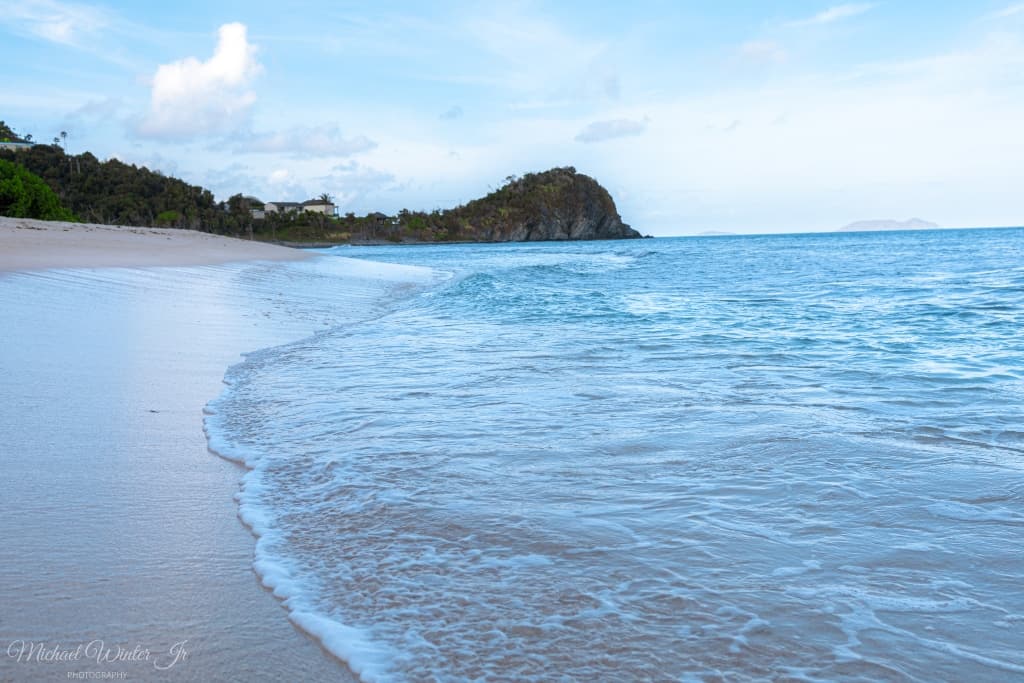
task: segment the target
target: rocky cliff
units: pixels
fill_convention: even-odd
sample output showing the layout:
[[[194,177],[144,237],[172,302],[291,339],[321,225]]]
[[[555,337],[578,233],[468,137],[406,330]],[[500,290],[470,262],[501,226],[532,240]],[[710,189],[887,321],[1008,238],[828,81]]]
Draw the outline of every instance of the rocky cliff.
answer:
[[[539,173],[531,173],[519,178],[510,177],[506,185],[486,196],[450,211],[461,224],[463,234],[469,234],[481,241],[531,241],[629,239],[643,236],[623,223],[610,194],[592,178],[578,173],[570,166]]]

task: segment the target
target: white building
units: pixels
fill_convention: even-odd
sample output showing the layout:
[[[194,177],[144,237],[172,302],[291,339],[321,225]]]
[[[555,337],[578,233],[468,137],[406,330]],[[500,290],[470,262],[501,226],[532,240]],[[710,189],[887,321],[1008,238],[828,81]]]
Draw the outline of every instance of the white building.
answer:
[[[336,209],[333,202],[320,199],[313,199],[302,202],[302,211],[318,213],[329,216],[334,216]]]
[[[265,214],[278,213],[303,212],[309,212],[322,214],[328,216],[332,216],[336,215],[336,207],[332,202],[319,199],[312,199],[300,203],[279,201],[275,202],[267,202],[264,207]]]
[[[18,150],[27,149],[35,146],[35,143],[27,142],[17,142],[7,140],[9,141],[0,141],[0,149]]]
[[[267,202],[265,205],[265,213],[286,213],[299,211],[302,205],[296,202]]]

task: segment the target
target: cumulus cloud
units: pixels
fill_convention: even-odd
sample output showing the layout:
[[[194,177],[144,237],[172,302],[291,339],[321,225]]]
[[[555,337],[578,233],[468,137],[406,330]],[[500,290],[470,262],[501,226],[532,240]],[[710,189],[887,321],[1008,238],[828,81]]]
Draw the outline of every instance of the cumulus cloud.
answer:
[[[873,9],[878,5],[875,3],[851,3],[831,7],[809,18],[791,22],[788,25],[792,27],[799,27],[829,24],[838,21],[860,15]]]
[[[183,139],[230,130],[245,121],[257,95],[248,88],[262,69],[256,58],[256,47],[248,42],[246,27],[238,22],[221,26],[218,32],[218,42],[213,55],[206,62],[192,57],[159,66],[152,80],[150,111],[136,126],[136,131],[142,136]]]
[[[647,122],[627,119],[616,119],[592,122],[575,137],[576,142],[593,143],[624,137],[640,135],[647,129]]]
[[[362,135],[346,138],[336,126],[325,125],[316,127],[297,126],[284,131],[264,133],[246,133],[233,136],[229,145],[233,152],[248,153],[282,154],[299,158],[322,157],[344,157],[371,150],[376,147],[376,143]]]

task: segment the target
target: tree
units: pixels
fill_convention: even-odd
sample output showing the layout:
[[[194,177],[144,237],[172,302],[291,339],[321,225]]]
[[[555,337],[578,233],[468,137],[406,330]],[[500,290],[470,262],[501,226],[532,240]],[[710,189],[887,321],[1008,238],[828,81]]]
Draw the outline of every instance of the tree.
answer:
[[[15,217],[72,221],[76,220],[75,216],[61,205],[59,198],[43,180],[15,163],[0,158],[0,215]]]
[[[17,134],[2,120],[0,120],[0,142],[17,141]]]
[[[327,192],[321,194],[318,198],[319,201],[330,204],[334,203],[333,197]]]

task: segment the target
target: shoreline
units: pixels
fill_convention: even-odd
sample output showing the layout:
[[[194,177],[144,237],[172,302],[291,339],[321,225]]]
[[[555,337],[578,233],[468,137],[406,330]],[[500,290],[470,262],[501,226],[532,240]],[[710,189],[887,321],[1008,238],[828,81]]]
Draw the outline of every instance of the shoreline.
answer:
[[[0,599],[6,605],[0,627],[0,680],[57,680],[76,672],[121,672],[134,680],[233,680],[255,678],[356,681],[346,666],[290,621],[288,611],[260,581],[252,568],[256,539],[240,519],[235,499],[245,468],[210,452],[203,428],[203,407],[222,392],[225,371],[246,353],[310,335],[315,323],[297,319],[274,298],[288,282],[290,264],[272,261],[314,261],[313,254],[188,231],[55,224],[0,217],[0,324],[10,346],[0,364],[0,398],[7,407],[0,417],[0,467],[6,474],[0,505],[0,531],[7,540],[0,564]],[[83,654],[57,662],[10,655],[6,648],[17,642],[44,650],[72,651],[98,641],[111,650],[148,651],[149,657],[99,663]]]

